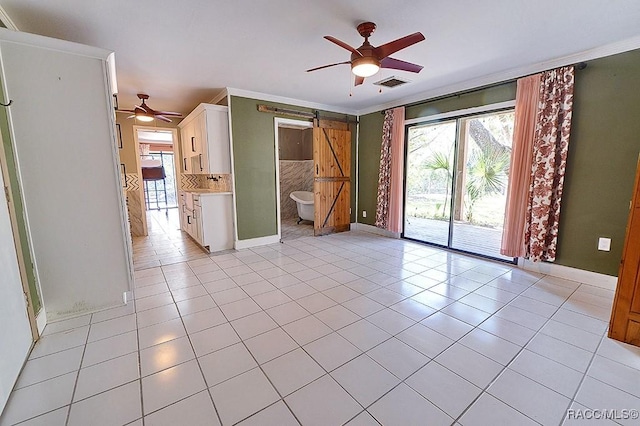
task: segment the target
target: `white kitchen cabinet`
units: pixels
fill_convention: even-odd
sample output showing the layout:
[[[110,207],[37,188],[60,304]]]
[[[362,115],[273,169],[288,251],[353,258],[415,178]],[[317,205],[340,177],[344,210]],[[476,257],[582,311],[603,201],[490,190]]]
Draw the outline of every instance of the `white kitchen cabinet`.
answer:
[[[188,174],[229,174],[231,169],[230,162],[230,150],[228,122],[228,108],[224,106],[205,104],[201,104],[179,123],[182,145],[182,151],[183,171]]]
[[[232,197],[231,192],[217,193],[190,192],[186,191],[185,196],[182,230],[188,233],[198,244],[212,252],[230,249],[234,247],[233,222]]]

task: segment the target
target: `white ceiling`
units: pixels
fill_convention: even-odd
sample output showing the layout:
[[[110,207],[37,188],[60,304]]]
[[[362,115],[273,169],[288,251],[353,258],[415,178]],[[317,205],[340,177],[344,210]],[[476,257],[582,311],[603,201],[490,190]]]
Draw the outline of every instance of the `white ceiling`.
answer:
[[[187,1],[165,0],[0,0],[0,6],[20,30],[115,50],[120,106],[127,109],[139,103],[135,93],[142,92],[150,94],[149,105],[156,109],[189,112],[199,103],[209,101],[226,86],[331,106],[346,112],[361,112],[383,104],[390,105],[405,100],[418,99],[515,77],[531,70],[593,55],[593,49],[617,43],[617,50],[640,47],[640,1],[636,0],[467,0],[447,1],[425,0],[322,0],[193,0]],[[423,32],[427,40],[397,53],[392,57],[426,66],[420,74],[385,70],[352,90],[353,79],[347,64],[306,74],[305,69],[349,59],[349,52],[323,39],[323,35],[331,35],[358,48],[363,40],[354,28],[362,21],[373,21],[379,26],[369,42],[379,45],[417,31]],[[371,83],[392,75],[410,79],[412,83],[393,89],[382,89]]]

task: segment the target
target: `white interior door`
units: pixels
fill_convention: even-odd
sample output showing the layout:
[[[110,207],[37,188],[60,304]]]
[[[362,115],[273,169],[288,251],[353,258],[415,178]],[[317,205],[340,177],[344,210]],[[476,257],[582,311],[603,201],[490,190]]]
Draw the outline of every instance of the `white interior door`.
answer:
[[[3,37],[18,37],[12,32],[0,32],[0,49],[6,97],[14,101],[9,110],[12,135],[34,261],[48,322],[122,304],[124,293],[130,290],[133,278],[126,224],[126,218],[115,135],[114,115],[107,81],[106,64],[103,59],[39,46],[55,43],[51,39],[32,37],[34,45],[2,40]],[[62,47],[72,49],[67,43],[59,42]],[[83,50],[94,52],[90,47]]]
[[[29,351],[32,342],[32,338],[17,258],[8,208],[6,199],[3,194],[0,198],[0,348],[0,414],[4,408],[11,391]],[[4,187],[2,173],[0,173],[0,188]]]

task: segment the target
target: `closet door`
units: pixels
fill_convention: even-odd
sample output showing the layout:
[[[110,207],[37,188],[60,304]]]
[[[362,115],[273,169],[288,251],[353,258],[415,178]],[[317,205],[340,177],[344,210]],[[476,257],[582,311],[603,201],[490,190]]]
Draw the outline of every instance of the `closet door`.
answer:
[[[638,242],[640,235],[640,160],[637,168],[632,202],[629,216],[618,279],[609,330],[609,337],[638,346],[640,346],[640,246]]]
[[[121,186],[113,106],[107,78],[106,51],[28,34],[0,31],[0,53],[6,97],[14,102],[8,109],[12,142],[15,150],[35,267],[42,291],[42,298],[48,321],[123,304],[123,293],[130,290],[133,278],[129,240],[126,224],[126,210]]]
[[[30,327],[17,258],[7,202],[5,196],[0,196],[0,262],[2,266],[0,274],[0,361],[0,413],[2,413],[19,373],[27,356],[33,340]],[[4,187],[3,176],[0,172],[0,187]]]

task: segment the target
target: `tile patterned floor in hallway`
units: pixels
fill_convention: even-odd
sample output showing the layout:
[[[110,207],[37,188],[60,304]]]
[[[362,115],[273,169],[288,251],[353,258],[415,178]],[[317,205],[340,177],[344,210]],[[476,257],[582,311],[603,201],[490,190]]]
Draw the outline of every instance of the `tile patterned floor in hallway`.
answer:
[[[179,209],[167,209],[165,210],[150,210],[146,212],[147,216],[148,236],[133,238],[134,264],[134,269],[138,270],[184,262],[209,257],[207,253],[200,247],[184,232],[180,230],[179,215]]]
[[[402,240],[394,240],[363,233],[351,232],[319,238],[301,238],[294,241],[136,271],[135,309],[134,304],[48,325],[25,367],[0,424],[47,425],[318,425],[492,425],[575,424],[565,417],[568,409],[640,409],[640,349],[610,340],[605,335],[613,293],[596,287],[522,271],[505,265],[456,254]],[[636,424],[637,420],[617,419],[620,424]]]

